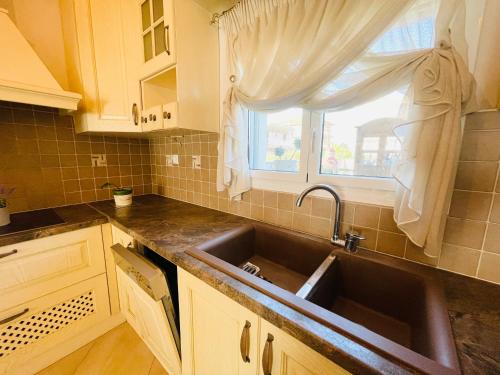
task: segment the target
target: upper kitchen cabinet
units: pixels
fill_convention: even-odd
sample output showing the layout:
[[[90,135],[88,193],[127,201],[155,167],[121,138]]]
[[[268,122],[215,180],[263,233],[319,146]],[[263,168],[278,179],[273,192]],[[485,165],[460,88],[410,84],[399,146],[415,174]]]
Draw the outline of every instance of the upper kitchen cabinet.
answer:
[[[142,65],[141,56],[141,44],[137,37],[141,33],[140,24],[126,21],[135,18],[138,2],[131,0],[60,0],[70,89],[83,94],[83,99],[75,116],[76,132],[141,132],[140,113],[141,105],[140,70]]]
[[[210,25],[211,13],[193,0],[142,0],[139,4],[136,19],[140,29],[140,42],[142,46],[141,88],[142,98],[142,114],[141,119],[143,131],[149,131],[175,128],[217,132],[219,120],[219,94],[218,37],[217,26]]]
[[[174,17],[174,4],[173,0],[139,0],[141,17],[143,63],[141,70],[141,78],[148,77],[176,63],[175,54],[175,40]]]

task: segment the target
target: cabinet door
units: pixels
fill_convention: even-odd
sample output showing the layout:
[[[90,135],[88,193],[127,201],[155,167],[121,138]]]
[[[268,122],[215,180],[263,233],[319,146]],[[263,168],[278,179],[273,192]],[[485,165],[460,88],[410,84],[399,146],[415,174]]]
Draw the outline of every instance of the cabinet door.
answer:
[[[129,323],[133,327],[168,373],[174,375],[181,375],[181,367],[180,360],[172,333],[161,302],[154,300],[118,267],[116,266],[121,309]]]
[[[16,305],[41,296],[105,272],[104,253],[100,225],[88,228],[6,246],[0,248],[0,312]]]
[[[174,64],[176,60],[175,55],[175,50],[174,7],[173,0],[139,0],[141,23],[142,29],[140,34],[142,42],[142,51],[143,65],[141,69],[141,78],[146,78]]]
[[[140,93],[139,70],[141,63],[139,58],[140,44],[135,34],[141,31],[139,25],[133,21],[137,6],[132,0],[61,0],[69,73],[70,86],[83,93],[83,101],[76,118],[77,131],[141,132],[140,117]]]
[[[259,374],[270,375],[297,375],[350,374],[345,370],[286,333],[263,319],[260,319],[261,328],[260,333],[260,346],[261,364]]]
[[[254,314],[193,276],[184,271],[179,269],[179,288],[182,356],[183,375],[196,374],[202,375],[209,374],[227,375],[246,374],[257,375],[258,361],[258,317]]]

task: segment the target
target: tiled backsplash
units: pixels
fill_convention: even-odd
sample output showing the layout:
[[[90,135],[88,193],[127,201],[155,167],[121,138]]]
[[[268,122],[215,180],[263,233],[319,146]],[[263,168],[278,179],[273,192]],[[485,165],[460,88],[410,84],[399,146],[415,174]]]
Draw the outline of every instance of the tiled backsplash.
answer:
[[[393,220],[393,208],[345,202],[342,214],[342,234],[351,228],[367,238],[361,245],[365,248],[433,266],[500,283],[500,185],[498,180],[500,153],[500,112],[475,113],[468,118],[464,136],[462,156],[458,168],[456,184],[445,235],[445,244],[440,258],[431,258],[424,255],[422,250],[411,243],[403,233],[398,230]],[[180,137],[157,136],[151,140],[153,192],[173,198],[316,235],[326,238],[330,238],[335,210],[332,199],[307,197],[300,208],[293,205],[297,195],[283,192],[256,190],[244,194],[241,202],[230,202],[226,193],[217,193],[216,186],[217,134],[199,134]],[[166,166],[166,155],[179,154],[179,166]],[[192,169],[192,155],[201,155],[201,169]]]
[[[335,208],[331,199],[307,197],[300,208],[295,206],[296,195],[284,192],[256,190],[244,194],[240,202],[229,201],[227,194],[216,192],[217,134],[174,133],[158,135],[149,140],[92,135],[75,135],[72,117],[59,115],[52,109],[0,102],[0,184],[16,186],[17,190],[9,199],[10,210],[14,212],[79,203],[111,198],[109,190],[101,190],[100,186],[107,181],[126,186],[132,186],[136,195],[153,192],[162,195],[326,238],[330,238]],[[426,257],[394,224],[392,208],[348,202],[344,202],[342,216],[342,233],[352,229],[367,237],[361,244],[365,248],[452,271],[500,283],[500,111],[473,114],[468,116],[453,197],[444,238],[445,242],[439,259]],[[92,155],[105,155],[107,166],[92,166]],[[179,155],[179,165],[167,166],[167,155]],[[192,156],[200,156],[201,168],[193,168]]]
[[[104,182],[109,181],[119,185],[132,186],[136,194],[151,193],[151,170],[149,141],[145,140],[111,137],[80,135],[75,135],[72,117],[59,115],[55,110],[48,108],[0,102],[0,183],[16,187],[16,191],[8,200],[11,212],[23,211],[92,201],[110,198],[110,191],[99,189]],[[91,154],[98,155],[105,155],[107,166],[92,166]]]
[[[439,263],[439,267],[472,276],[493,281],[500,283],[500,145],[500,111],[478,113],[468,116],[466,124],[454,191],[445,234],[443,247]]]

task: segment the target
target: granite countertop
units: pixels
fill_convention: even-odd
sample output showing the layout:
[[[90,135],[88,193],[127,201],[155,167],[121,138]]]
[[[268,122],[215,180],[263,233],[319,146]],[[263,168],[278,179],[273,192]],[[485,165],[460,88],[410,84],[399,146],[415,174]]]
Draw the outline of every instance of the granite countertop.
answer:
[[[0,246],[4,246],[49,236],[88,227],[103,224],[108,222],[108,218],[89,206],[85,204],[67,206],[50,209],[61,218],[64,222],[57,224],[44,227],[37,227],[30,229],[9,233],[8,227],[3,227],[4,231],[0,236]]]
[[[185,250],[211,239],[226,231],[253,221],[248,219],[206,208],[154,195],[134,197],[134,203],[131,207],[116,208],[112,201],[97,202],[86,205],[71,206],[54,209],[67,223],[40,229],[0,236],[0,246],[46,236],[93,225],[103,224],[109,221],[160,255],[196,276],[255,313],[287,332],[315,350],[353,373],[371,373],[404,374],[413,372],[392,362],[377,353],[334,331],[221,272],[186,254]],[[500,286],[423,266],[428,271],[434,272],[444,285],[453,332],[462,369],[465,374],[500,374]]]

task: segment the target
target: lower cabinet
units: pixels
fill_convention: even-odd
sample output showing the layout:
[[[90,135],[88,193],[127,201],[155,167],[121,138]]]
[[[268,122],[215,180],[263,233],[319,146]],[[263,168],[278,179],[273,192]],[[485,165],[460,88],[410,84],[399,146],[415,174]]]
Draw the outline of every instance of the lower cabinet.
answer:
[[[179,269],[179,287],[182,355],[182,365],[183,375],[228,374],[294,375],[309,374],[348,374],[348,372],[294,338],[185,271]]]
[[[64,346],[66,342],[87,331],[109,318],[110,314],[106,275],[103,274],[64,288],[44,296],[23,303],[2,312],[0,318],[0,374],[31,374],[37,371],[35,363],[39,362],[39,357],[43,357],[49,349]]]
[[[116,267],[120,304],[121,310],[127,321],[134,329],[143,340],[168,373],[170,375],[181,375],[181,370],[180,359],[176,349],[175,342],[171,332],[168,320],[165,315],[162,303],[153,299],[144,291],[120,268]]]

